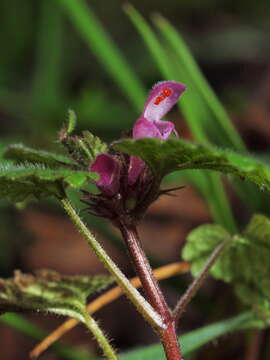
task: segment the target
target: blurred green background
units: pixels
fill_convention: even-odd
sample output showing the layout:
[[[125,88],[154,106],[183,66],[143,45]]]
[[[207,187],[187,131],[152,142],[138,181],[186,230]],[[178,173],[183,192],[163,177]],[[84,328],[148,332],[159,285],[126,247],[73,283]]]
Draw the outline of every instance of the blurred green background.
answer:
[[[71,107],[78,115],[78,130],[87,129],[108,141],[116,139],[130,129],[141,111],[147,92],[156,81],[168,79],[182,80],[189,87],[183,98],[181,111],[174,109],[168,118],[174,121],[181,136],[245,152],[242,139],[250,152],[269,160],[270,127],[270,2],[265,0],[257,2],[221,0],[189,1],[166,0],[130,1],[143,17],[132,8],[117,0],[106,1],[52,0],[0,0],[0,148],[11,142],[22,142],[30,146],[57,151],[57,135]],[[244,224],[253,211],[270,214],[269,197],[248,184],[234,183],[234,188],[226,182],[223,191],[223,181],[211,173],[194,177],[187,173],[184,180],[192,185],[183,190],[173,199],[163,199],[152,207],[141,230],[146,249],[155,265],[178,260],[179,249],[188,231],[202,223],[214,221],[222,223],[231,230]],[[86,246],[54,203],[48,201],[40,204],[34,203],[21,212],[5,202],[0,202],[0,276],[10,276],[15,267],[28,271],[41,267],[51,267],[66,273],[88,273],[103,272],[102,267],[88,251]],[[120,350],[156,341],[155,337],[125,300],[120,300],[97,314]],[[210,280],[192,305],[183,322],[182,330],[189,330],[236,313],[240,307],[227,286]],[[268,331],[236,335],[220,340],[219,347],[209,346],[192,355],[189,359],[269,359],[270,347]],[[0,325],[0,347],[4,352],[4,360],[28,359],[27,353],[34,344],[33,340],[18,333],[5,325]],[[88,217],[89,224],[100,234],[102,240],[128,274],[134,274],[128,265],[117,234],[95,218]],[[211,95],[192,67],[192,62],[184,53],[185,48],[179,39],[175,40],[157,13],[166,18],[182,36],[205,76],[226,108],[227,114]],[[164,283],[164,290],[172,304],[191,278]],[[87,333],[81,329],[69,335],[69,343],[94,352],[94,344],[89,344]],[[44,319],[31,316],[35,323],[52,330],[61,320],[52,318]],[[51,350],[42,357],[50,360],[65,358]],[[126,318],[119,321],[119,312],[125,308]],[[208,303],[212,296],[216,296],[216,307]],[[179,175],[167,181],[179,183]],[[155,32],[150,33],[144,18]],[[230,118],[238,132],[231,127]],[[138,28],[144,35],[138,34]]]

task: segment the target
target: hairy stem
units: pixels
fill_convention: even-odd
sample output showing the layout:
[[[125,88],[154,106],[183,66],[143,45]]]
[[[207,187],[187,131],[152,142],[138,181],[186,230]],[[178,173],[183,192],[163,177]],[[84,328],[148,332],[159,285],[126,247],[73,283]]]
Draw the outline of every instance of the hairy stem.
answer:
[[[177,324],[181,316],[185,310],[187,305],[192,299],[202,285],[211,267],[215,262],[221,254],[230,240],[232,239],[230,238],[229,238],[225,240],[218,246],[216,248],[212,253],[211,255],[202,269],[199,274],[194,280],[188,288],[184,295],[181,298],[177,304],[173,312],[173,316]]]
[[[160,315],[166,324],[169,320],[170,322],[171,315],[168,307],[151,268],[140,242],[136,227],[133,225],[126,225],[122,223],[119,223],[119,227],[126,244],[133,264],[137,274],[141,281],[144,290],[147,296],[149,301],[153,307]]]
[[[143,316],[153,327],[158,328],[163,328],[164,326],[161,316],[155,311],[152,307],[140,294],[131,284],[127,278],[117,266],[111,259],[84,223],[79,216],[73,207],[68,199],[65,198],[60,201],[75,226],[88,243],[97,256],[101,261],[109,272],[114,276],[116,281],[138,310]]]
[[[161,317],[165,326],[163,329],[158,329],[158,333],[162,342],[166,356],[168,360],[181,360],[182,358],[180,348],[176,334],[175,321],[161,291],[141,244],[136,227],[133,225],[122,222],[118,222],[118,226],[126,243],[133,264],[137,274],[140,279],[143,288],[152,306]]]
[[[88,313],[89,312],[85,312],[84,318],[85,320],[84,325],[88,328],[95,338],[103,351],[107,359],[112,360],[117,360],[118,358],[113,348],[110,344],[108,340],[101,329],[100,328],[97,323]]]
[[[76,319],[68,319],[61,325],[54,330],[37,345],[35,347],[30,353],[33,358],[40,356],[46,349],[62,337],[66,333],[76,326],[80,322]],[[109,290],[92,301],[87,305],[87,311],[91,314],[99,310],[108,304],[117,299],[123,294],[123,290],[118,286],[116,286]],[[169,278],[178,274],[182,274],[188,272],[190,268],[189,263],[185,262],[180,262],[176,263],[169,264],[154,270],[154,274],[156,278],[160,280],[164,279]],[[138,277],[130,279],[131,284],[136,287],[141,287],[141,282]]]

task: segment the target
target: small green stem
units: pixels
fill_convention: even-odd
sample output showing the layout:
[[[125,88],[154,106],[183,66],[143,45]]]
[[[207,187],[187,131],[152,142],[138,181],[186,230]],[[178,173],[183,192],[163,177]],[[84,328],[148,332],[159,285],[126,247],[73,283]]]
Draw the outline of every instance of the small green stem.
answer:
[[[216,247],[212,253],[204,266],[197,277],[194,280],[188,288],[184,295],[181,298],[177,304],[173,312],[173,316],[175,320],[176,324],[185,310],[187,305],[192,299],[202,285],[208,273],[208,272],[212,266],[221,254],[231,239],[230,237],[222,242]]]
[[[84,318],[84,323],[85,325],[93,335],[102,349],[107,359],[112,360],[117,360],[118,358],[113,348],[110,344],[109,341],[95,320],[86,312],[85,311]]]
[[[60,200],[64,208],[75,226],[83,237],[85,238],[89,245],[106,268],[115,278],[116,281],[137,309],[150,324],[155,328],[160,329],[164,328],[164,324],[161,317],[136,289],[134,288],[126,277],[108,255],[90,231],[83,222],[72,206],[70,201],[66,198]]]

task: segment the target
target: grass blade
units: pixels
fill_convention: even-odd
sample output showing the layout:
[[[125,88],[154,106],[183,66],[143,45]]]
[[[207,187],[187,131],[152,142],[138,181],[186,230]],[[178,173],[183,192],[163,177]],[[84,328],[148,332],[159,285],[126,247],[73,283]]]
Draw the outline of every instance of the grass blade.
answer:
[[[87,44],[89,48],[97,57],[105,69],[110,75],[119,87],[128,98],[136,110],[140,112],[145,100],[145,92],[141,83],[123,56],[93,12],[86,2],[83,0],[57,0],[59,4],[69,17],[73,24]]]
[[[187,46],[181,36],[171,24],[166,19],[159,15],[154,15],[154,21],[155,23],[168,43],[174,51],[181,65],[195,85],[198,91],[213,114],[215,119],[218,123],[220,127],[220,131],[227,137],[231,144],[231,147],[239,151],[245,151],[245,146],[241,138],[233,126],[224,108],[212,89],[202,74],[199,68]]]
[[[184,356],[198,349],[204,345],[208,343],[229,332],[235,331],[244,328],[249,322],[252,319],[253,315],[251,312],[246,312],[229,319],[218,322],[215,323],[190,332],[181,336],[180,340],[181,342],[183,354]],[[153,346],[146,347],[124,354],[119,358],[122,360],[149,360],[147,359],[163,360],[164,357],[161,345],[151,345]]]

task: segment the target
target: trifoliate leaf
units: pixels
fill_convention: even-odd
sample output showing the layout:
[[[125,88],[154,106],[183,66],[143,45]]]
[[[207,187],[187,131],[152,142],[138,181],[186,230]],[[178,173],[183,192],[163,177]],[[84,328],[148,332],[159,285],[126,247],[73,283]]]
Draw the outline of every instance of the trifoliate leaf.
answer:
[[[58,168],[62,165],[69,166],[75,163],[70,158],[60,155],[41,150],[37,150],[32,148],[27,147],[22,144],[12,144],[7,146],[5,150],[3,155],[5,159],[11,160],[18,164],[26,162],[42,164],[51,168]]]
[[[270,167],[261,161],[251,157],[240,155],[231,151],[222,150],[212,146],[196,144],[177,138],[171,139],[164,141],[158,139],[148,138],[134,140],[126,139],[114,144],[114,148],[142,158],[147,164],[155,175],[162,177],[169,173],[177,170],[194,169],[206,169],[218,171],[227,174],[239,176],[241,179],[245,179],[255,183],[260,189],[270,191]]]
[[[5,164],[0,167],[0,199],[4,198],[14,202],[20,202],[25,200],[28,196],[32,195],[38,198],[51,195],[58,196],[62,196],[62,188],[68,186],[79,188],[88,180],[96,180],[97,176],[95,173],[63,169],[48,169],[44,166],[39,164],[35,165],[31,164],[19,165]]]
[[[113,282],[112,277],[103,275],[89,276],[63,276],[54,271],[48,270],[39,270],[34,275],[26,274],[16,271],[13,278],[5,279],[0,279],[0,312],[17,311],[31,310],[30,311],[46,312],[73,317],[78,319],[84,321],[86,297],[106,287]]]

